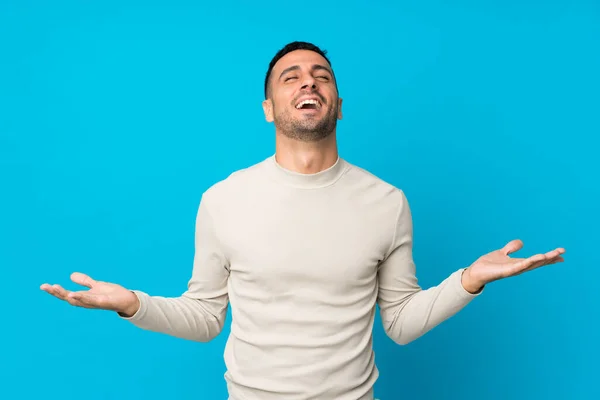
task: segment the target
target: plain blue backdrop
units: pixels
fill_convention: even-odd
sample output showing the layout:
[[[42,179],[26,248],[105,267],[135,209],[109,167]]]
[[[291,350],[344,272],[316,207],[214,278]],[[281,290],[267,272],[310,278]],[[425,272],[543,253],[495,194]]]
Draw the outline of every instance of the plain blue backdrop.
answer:
[[[215,182],[274,153],[273,126],[266,123],[261,108],[263,78],[272,55],[290,40],[309,40],[329,51],[344,102],[344,119],[338,126],[341,156],[403,189],[411,203],[415,228],[415,257],[420,283],[426,288],[512,239],[521,238],[526,245],[517,257],[565,246],[566,262],[493,284],[462,312],[407,347],[395,345],[384,334],[378,319],[374,328],[376,360],[381,372],[375,395],[386,400],[415,399],[599,399],[598,293],[598,136],[600,132],[600,7],[597,1],[520,1],[312,2],[71,1],[43,2],[2,0],[0,7],[0,263],[2,306],[0,352],[0,399],[226,399],[222,351],[230,326],[212,343],[199,344],[140,330],[108,312],[74,308],[38,290],[43,281],[76,288],[68,279],[74,270],[156,295],[177,296],[184,291],[191,272],[195,215],[202,192]]]

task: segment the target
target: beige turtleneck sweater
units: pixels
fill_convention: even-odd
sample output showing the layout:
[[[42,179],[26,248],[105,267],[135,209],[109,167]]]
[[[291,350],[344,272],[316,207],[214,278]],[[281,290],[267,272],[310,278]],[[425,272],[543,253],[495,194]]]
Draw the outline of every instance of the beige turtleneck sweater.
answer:
[[[224,353],[227,370],[225,376],[230,400],[371,400],[378,373],[372,348],[372,330],[376,307],[378,303],[385,331],[399,345],[413,341],[456,313],[477,296],[466,291],[461,284],[462,269],[454,272],[437,286],[424,290],[418,286],[412,254],[412,220],[406,197],[402,191],[340,158],[334,166],[316,174],[304,175],[284,169],[272,157],[233,174],[209,188],[202,196],[196,221],[195,258],[187,291],[177,298],[157,297],[136,290],[141,306],[136,314],[126,319],[140,328],[201,342],[209,341],[219,334],[224,324],[228,303],[231,307],[231,330]]]

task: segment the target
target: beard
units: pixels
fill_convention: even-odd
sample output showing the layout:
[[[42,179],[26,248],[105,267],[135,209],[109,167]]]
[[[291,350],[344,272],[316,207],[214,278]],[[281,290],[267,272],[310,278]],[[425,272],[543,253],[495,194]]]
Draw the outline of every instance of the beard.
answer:
[[[306,116],[294,117],[289,109],[285,109],[278,113],[273,105],[274,121],[276,127],[279,132],[288,138],[305,142],[316,142],[324,139],[331,135],[335,130],[337,124],[338,114],[338,107],[336,102],[334,107],[328,109],[328,112],[322,117],[308,115]]]

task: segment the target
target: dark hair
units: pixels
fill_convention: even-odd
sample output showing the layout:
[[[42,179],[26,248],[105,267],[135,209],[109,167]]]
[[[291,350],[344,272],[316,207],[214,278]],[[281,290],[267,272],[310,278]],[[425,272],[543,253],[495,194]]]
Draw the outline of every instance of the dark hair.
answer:
[[[311,43],[307,42],[297,41],[289,43],[279,50],[273,58],[270,63],[267,71],[264,83],[264,92],[265,100],[268,96],[270,76],[273,68],[276,63],[283,57],[287,54],[293,51],[298,50],[307,50],[315,52],[322,56],[331,66],[331,63],[326,55],[327,51],[321,49],[317,46]]]

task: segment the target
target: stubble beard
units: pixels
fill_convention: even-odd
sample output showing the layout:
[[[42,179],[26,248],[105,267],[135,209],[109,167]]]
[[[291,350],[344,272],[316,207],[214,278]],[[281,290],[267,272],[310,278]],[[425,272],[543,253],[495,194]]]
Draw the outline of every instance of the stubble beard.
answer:
[[[321,118],[309,116],[296,118],[293,117],[290,110],[286,109],[279,113],[274,109],[274,122],[278,132],[291,139],[306,142],[318,142],[330,136],[335,130],[337,124],[338,114],[338,108],[336,104],[334,107],[329,109],[328,113]]]

